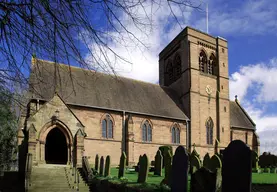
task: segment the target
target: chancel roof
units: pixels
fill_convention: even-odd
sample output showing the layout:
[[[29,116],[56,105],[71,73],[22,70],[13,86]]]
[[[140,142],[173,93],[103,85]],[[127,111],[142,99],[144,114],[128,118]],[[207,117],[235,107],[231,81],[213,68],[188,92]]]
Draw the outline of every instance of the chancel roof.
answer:
[[[181,109],[180,104],[175,96],[174,91],[170,88],[127,78],[101,73],[61,64],[55,64],[52,62],[36,59],[33,62],[33,63],[29,81],[30,87],[29,89],[31,98],[35,99],[50,100],[56,91],[66,104],[79,105],[83,106],[104,108],[114,110],[125,111],[170,118],[183,120],[187,120],[187,117]]]
[[[252,120],[247,113],[238,102],[237,100],[235,101],[230,101],[230,124],[232,128],[238,128],[251,129],[255,130],[256,129],[256,125],[255,124]]]

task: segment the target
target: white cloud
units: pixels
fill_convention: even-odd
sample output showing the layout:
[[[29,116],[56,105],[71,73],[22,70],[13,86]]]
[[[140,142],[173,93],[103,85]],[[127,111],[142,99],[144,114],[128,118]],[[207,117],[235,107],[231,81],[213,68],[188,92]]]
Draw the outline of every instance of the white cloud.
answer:
[[[267,63],[261,63],[253,65],[244,66],[240,68],[239,72],[233,73],[230,78],[230,87],[231,93],[230,97],[234,99],[234,95],[239,95],[240,100],[244,100],[248,90],[251,88],[255,89],[257,95],[255,100],[262,103],[265,102],[273,102],[277,101],[277,94],[272,90],[276,89],[277,85],[277,58],[273,58]]]
[[[257,131],[260,136],[261,152],[265,151],[270,151],[277,154],[277,147],[273,147],[277,143],[274,138],[277,134],[277,113],[276,111],[271,114],[267,113],[267,107],[271,105],[277,105],[277,96],[276,92],[277,84],[277,59],[273,58],[267,63],[261,63],[249,65],[241,67],[239,71],[232,74],[230,78],[230,97],[232,98],[237,94],[242,105],[243,105],[247,112],[256,124]]]
[[[121,15],[120,20],[125,27],[133,34],[137,37],[136,38],[117,25],[121,32],[109,31],[109,35],[113,37],[108,43],[109,48],[115,51],[122,59],[116,57],[114,53],[103,46],[99,46],[94,42],[90,42],[90,47],[94,54],[92,55],[88,55],[86,59],[95,67],[99,61],[104,67],[103,69],[99,68],[96,70],[108,72],[104,70],[112,67],[118,75],[154,83],[158,82],[159,73],[158,56],[159,52],[164,48],[167,43],[171,40],[181,31],[181,27],[172,21],[175,21],[170,9],[166,1],[161,1],[161,4],[152,4],[151,1],[147,1],[144,5],[144,7],[138,6],[132,12],[143,21],[152,25],[141,25],[137,27],[129,16],[125,14]],[[179,7],[176,4],[171,7],[176,17],[181,21],[183,26],[189,20],[191,13],[191,8],[186,8],[188,12],[181,11]]]

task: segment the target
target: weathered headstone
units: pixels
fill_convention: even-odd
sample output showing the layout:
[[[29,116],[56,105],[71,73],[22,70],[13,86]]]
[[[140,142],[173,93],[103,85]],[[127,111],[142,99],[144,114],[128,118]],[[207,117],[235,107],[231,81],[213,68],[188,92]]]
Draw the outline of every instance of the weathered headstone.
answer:
[[[140,160],[140,167],[139,171],[138,178],[137,182],[139,183],[143,183],[147,182],[148,175],[149,169],[149,162],[148,158],[146,154],[144,154]]]
[[[194,150],[196,152],[192,152],[192,154],[190,156],[190,173],[192,173],[192,170],[194,166],[196,169],[197,170],[201,168],[202,167],[201,162],[196,151]]]
[[[100,161],[100,168],[99,173],[102,177],[103,176],[104,170],[104,158],[105,157],[101,156]]]
[[[222,192],[251,192],[252,178],[251,165],[252,167],[251,156],[251,151],[247,145],[243,142],[240,140],[233,140],[224,151],[223,157],[222,168]]]
[[[158,150],[155,157],[155,168],[154,175],[162,176],[162,166],[163,158],[160,150]]]
[[[110,166],[110,164],[111,162],[109,154],[106,158],[105,165],[105,169],[104,176],[106,177],[110,175],[111,164]]]
[[[176,150],[173,159],[172,168],[171,172],[172,172],[171,178],[172,176],[171,183],[171,191],[174,192],[186,192],[188,187],[188,161],[189,161],[187,152],[183,146],[179,146]]]
[[[95,161],[95,171],[97,171],[98,173],[99,169],[98,171],[99,167],[99,158],[98,154],[96,154]]]
[[[210,164],[210,157],[208,152],[204,157],[203,160],[203,167],[207,168],[205,169],[211,169],[209,168]]]
[[[201,167],[201,168],[191,175],[191,179],[190,184],[191,184],[190,191],[193,192],[219,192],[221,188],[221,170],[219,169],[217,169],[214,173],[204,167]]]
[[[219,156],[215,154],[215,155],[212,156],[210,161],[209,168],[211,172],[215,172],[216,170],[217,169],[222,168],[222,164],[221,160]]]
[[[119,167],[118,178],[121,179],[119,178],[124,177],[126,162],[126,156],[125,152],[122,152],[120,159],[120,163]]]
[[[162,181],[163,185],[164,184],[170,185],[171,183],[171,178],[172,162],[172,156],[170,152],[171,151],[166,151],[164,155],[164,159],[165,171],[165,177]]]
[[[259,158],[257,152],[252,150],[251,152],[252,164],[252,169],[258,169],[258,164]]]

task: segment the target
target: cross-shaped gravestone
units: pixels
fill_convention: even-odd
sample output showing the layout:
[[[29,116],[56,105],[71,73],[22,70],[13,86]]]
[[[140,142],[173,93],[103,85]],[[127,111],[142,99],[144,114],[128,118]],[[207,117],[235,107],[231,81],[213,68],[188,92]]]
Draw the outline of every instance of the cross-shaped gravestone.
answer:
[[[187,152],[183,146],[180,146],[176,149],[175,154],[173,158],[172,171],[171,177],[172,175],[171,184],[171,191],[174,192],[187,192],[188,176],[188,156]]]
[[[222,168],[222,192],[251,192],[252,177],[251,162],[251,151],[247,145],[245,143],[240,140],[233,140],[224,151],[223,157]]]

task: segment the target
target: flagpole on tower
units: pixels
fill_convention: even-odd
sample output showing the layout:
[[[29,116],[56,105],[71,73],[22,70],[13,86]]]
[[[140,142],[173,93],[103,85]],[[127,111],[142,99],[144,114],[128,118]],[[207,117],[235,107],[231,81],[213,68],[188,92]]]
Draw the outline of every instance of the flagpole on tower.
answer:
[[[209,33],[208,26],[208,3],[206,3],[206,21],[207,33]]]

